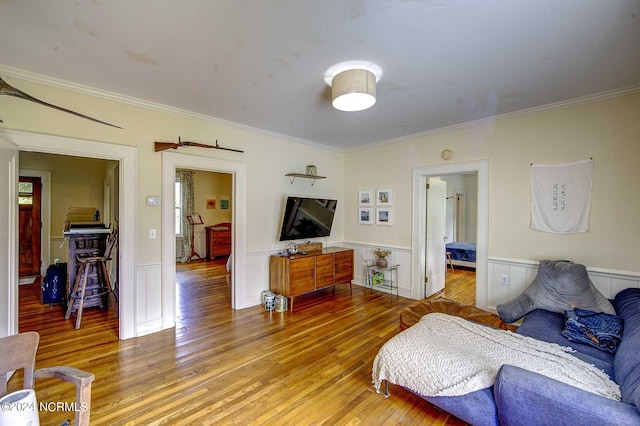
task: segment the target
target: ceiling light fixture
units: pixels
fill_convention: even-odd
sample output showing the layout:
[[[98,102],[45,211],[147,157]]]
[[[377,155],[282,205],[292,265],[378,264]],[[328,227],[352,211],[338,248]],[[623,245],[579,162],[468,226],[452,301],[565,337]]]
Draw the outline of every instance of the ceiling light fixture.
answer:
[[[372,72],[366,69],[349,69],[336,74],[332,79],[332,104],[334,108],[343,111],[359,111],[367,109],[373,106],[376,102],[376,75]]]

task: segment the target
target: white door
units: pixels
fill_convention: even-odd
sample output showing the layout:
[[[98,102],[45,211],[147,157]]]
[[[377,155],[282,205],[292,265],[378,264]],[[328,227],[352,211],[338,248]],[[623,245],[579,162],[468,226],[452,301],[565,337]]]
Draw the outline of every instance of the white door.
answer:
[[[425,296],[427,297],[444,289],[446,272],[445,253],[446,223],[446,183],[438,178],[429,178],[427,182],[426,233],[426,259],[425,263],[426,267],[425,275],[426,279]]]
[[[0,137],[0,337],[16,334],[18,330],[17,317],[18,308],[17,279],[17,243],[18,239],[17,232],[17,210],[18,150],[16,145]]]

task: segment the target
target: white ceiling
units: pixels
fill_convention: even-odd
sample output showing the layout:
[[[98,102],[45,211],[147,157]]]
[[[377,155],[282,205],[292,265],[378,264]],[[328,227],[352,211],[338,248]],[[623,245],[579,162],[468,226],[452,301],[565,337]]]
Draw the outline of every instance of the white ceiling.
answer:
[[[301,140],[347,149],[540,106],[640,85],[640,0],[433,0],[429,1],[319,0],[62,0],[0,0],[0,64],[277,133]],[[383,68],[375,106],[362,112],[341,112],[331,108],[330,89],[324,82],[324,73],[333,65],[349,60],[371,61]],[[0,112],[9,105],[4,96],[0,100]]]

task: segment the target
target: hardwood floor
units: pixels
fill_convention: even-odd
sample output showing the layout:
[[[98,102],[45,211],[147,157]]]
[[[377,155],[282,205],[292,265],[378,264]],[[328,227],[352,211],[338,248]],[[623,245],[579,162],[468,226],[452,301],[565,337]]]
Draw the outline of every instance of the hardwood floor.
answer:
[[[446,277],[445,288],[443,292],[439,295],[468,305],[475,305],[476,301],[476,284],[475,286],[476,280],[475,270],[460,268],[462,267],[456,267],[452,273],[448,268]]]
[[[352,296],[347,285],[297,299],[294,313],[265,312],[260,306],[235,311],[230,308],[230,284],[224,266],[205,261],[177,267],[177,324],[174,329],[124,341],[117,341],[117,321],[111,313],[95,308],[84,310],[81,330],[73,330],[74,318],[66,321],[61,307],[40,304],[39,284],[20,286],[20,331],[37,330],[42,336],[35,366],[69,365],[94,373],[91,425],[220,424],[326,425],[391,424],[432,425],[460,425],[464,423],[401,388],[391,385],[389,399],[376,393],[371,384],[371,364],[380,346],[399,331],[398,316],[400,309],[417,302],[353,286]],[[74,388],[57,380],[48,379],[35,382],[39,402],[69,402],[74,400]],[[42,426],[61,424],[74,413],[40,412]],[[21,374],[9,382],[10,391],[21,387]]]

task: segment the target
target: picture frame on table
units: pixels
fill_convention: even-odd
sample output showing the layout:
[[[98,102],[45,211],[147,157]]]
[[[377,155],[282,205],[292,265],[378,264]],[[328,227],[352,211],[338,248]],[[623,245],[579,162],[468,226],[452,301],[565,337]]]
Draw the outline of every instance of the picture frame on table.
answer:
[[[391,208],[377,208],[376,211],[376,225],[386,225],[388,226],[393,224],[393,209]]]
[[[376,206],[391,206],[393,201],[393,193],[392,189],[388,189],[387,188],[383,189],[376,189]]]
[[[358,193],[358,202],[359,206],[365,207],[369,206],[373,207],[373,190],[369,189],[365,189],[363,190],[359,190]]]
[[[359,207],[358,212],[358,223],[361,224],[373,224],[373,208],[369,207]]]

